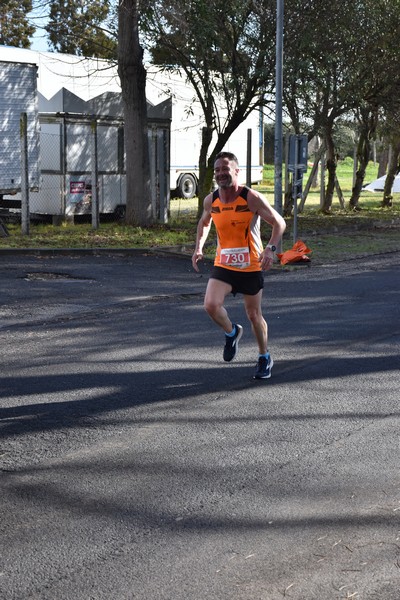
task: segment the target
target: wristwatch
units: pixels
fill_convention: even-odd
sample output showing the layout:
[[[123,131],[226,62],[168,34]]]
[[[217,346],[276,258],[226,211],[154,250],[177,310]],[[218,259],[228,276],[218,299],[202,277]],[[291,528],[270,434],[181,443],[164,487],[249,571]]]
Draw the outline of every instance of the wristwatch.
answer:
[[[271,249],[274,253],[276,250],[276,246],[272,244],[268,244],[267,243],[266,248],[267,248]]]

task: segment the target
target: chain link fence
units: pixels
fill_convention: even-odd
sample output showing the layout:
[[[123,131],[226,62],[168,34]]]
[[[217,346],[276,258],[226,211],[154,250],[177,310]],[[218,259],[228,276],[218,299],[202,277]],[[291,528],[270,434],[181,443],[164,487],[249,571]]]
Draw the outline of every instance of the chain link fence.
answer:
[[[94,197],[92,185],[94,176],[97,181],[95,205],[102,220],[121,219],[125,213],[126,199],[126,169],[124,145],[124,128],[122,119],[81,115],[66,115],[40,114],[40,179],[39,190],[31,189],[29,195],[29,209],[31,220],[46,219],[55,222],[77,216],[92,214]],[[163,122],[149,122],[149,149],[153,216],[161,222],[166,222],[169,209],[169,169],[170,121]],[[21,208],[21,193],[13,195],[5,194],[1,203],[2,208],[15,215]]]

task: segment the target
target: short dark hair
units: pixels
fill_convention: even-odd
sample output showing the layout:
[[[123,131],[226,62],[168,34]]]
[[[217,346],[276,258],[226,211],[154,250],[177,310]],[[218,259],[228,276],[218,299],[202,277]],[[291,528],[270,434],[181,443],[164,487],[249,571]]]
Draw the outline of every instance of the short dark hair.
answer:
[[[231,161],[232,161],[236,162],[237,166],[239,164],[238,160],[235,154],[232,153],[227,151],[220,151],[215,157],[214,162],[218,160],[219,159],[223,159],[225,158]]]

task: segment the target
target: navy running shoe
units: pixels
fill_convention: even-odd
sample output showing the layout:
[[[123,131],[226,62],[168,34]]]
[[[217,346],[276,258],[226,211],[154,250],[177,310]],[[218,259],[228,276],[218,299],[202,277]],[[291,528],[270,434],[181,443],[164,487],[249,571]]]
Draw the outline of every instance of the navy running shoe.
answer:
[[[256,366],[256,370],[254,375],[254,379],[266,379],[271,377],[271,372],[273,364],[273,360],[269,353],[267,357],[263,356],[259,357],[258,362]]]
[[[243,332],[243,327],[238,324],[234,324],[236,330],[235,334],[231,337],[225,334],[225,340],[226,340],[224,349],[223,353],[223,357],[224,361],[228,362],[232,361],[235,357],[237,353],[238,349],[238,344]]]

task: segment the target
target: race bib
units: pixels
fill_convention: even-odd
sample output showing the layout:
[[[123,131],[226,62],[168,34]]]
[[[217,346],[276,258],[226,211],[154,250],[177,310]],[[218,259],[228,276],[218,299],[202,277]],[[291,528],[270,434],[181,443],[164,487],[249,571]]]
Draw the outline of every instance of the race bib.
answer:
[[[248,247],[243,247],[239,248],[227,248],[221,249],[220,257],[221,265],[225,265],[242,269],[250,266],[250,253]]]

